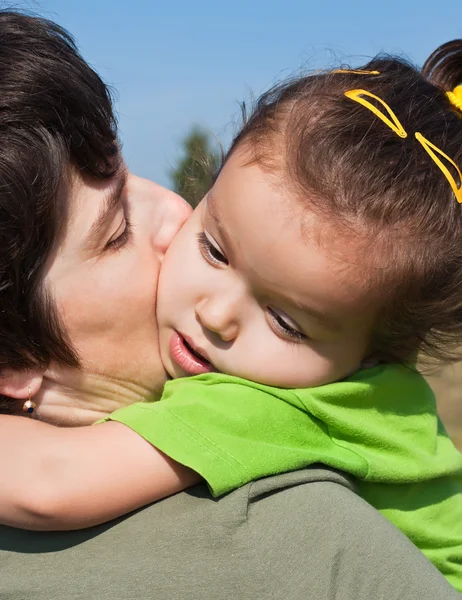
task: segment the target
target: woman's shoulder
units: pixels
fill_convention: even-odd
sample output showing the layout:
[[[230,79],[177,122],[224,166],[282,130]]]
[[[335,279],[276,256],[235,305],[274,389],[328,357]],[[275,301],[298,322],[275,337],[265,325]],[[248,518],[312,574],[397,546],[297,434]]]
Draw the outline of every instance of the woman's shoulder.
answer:
[[[0,528],[0,596],[15,597],[13,590],[20,590],[21,597],[32,597],[36,600],[49,600],[59,589],[62,600],[71,600],[86,594],[97,600],[110,597],[117,600],[133,597],[146,600],[154,594],[160,600],[203,600],[204,595],[215,600],[223,600],[234,597],[246,600],[306,600],[307,595],[321,600],[335,595],[346,600],[369,600],[380,596],[391,600],[427,600],[461,598],[418,550],[374,509],[357,496],[351,483],[344,475],[323,467],[270,477],[247,485],[217,500],[212,499],[205,485],[200,485],[150,506],[123,519],[83,531],[44,533]]]

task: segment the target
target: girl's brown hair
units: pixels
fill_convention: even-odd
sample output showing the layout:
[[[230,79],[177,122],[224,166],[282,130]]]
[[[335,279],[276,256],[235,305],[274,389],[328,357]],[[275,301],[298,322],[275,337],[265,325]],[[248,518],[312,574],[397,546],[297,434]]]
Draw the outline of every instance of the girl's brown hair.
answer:
[[[362,241],[363,254],[372,267],[369,280],[380,284],[382,302],[373,341],[373,351],[384,360],[406,362],[413,360],[417,353],[444,361],[456,360],[462,332],[462,205],[457,202],[447,179],[413,135],[420,132],[462,168],[462,112],[451,104],[446,93],[462,82],[462,40],[456,40],[437,48],[420,71],[399,57],[378,56],[360,69],[380,74],[361,74],[354,71],[319,73],[284,82],[264,94],[258,101],[232,145],[228,155],[243,144],[252,151],[252,159],[271,172],[281,175],[285,186],[312,209],[335,224],[344,237],[350,235]],[[346,91],[359,88],[367,90],[388,104],[409,134],[406,139],[402,139],[369,110],[345,96]],[[447,164],[458,185],[462,184],[455,169]]]

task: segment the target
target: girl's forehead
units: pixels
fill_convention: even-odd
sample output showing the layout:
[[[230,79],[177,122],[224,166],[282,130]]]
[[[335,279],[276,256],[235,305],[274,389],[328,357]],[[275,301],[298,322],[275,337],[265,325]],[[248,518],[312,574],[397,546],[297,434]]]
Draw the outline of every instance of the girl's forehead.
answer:
[[[260,292],[284,297],[298,306],[306,306],[314,312],[322,313],[333,320],[363,311],[372,303],[362,267],[362,255],[354,243],[345,244],[343,235],[335,226],[318,217],[282,186],[275,185],[272,178],[256,164],[243,164],[237,155],[231,157],[223,169],[204,205],[204,225],[214,237],[218,237],[230,261],[252,286]]]

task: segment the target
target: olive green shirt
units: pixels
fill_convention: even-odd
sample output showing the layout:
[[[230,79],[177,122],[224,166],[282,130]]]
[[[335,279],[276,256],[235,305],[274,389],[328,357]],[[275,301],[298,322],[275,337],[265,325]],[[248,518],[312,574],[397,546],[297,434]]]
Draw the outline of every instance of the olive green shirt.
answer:
[[[72,532],[40,533],[0,527],[0,600],[309,600],[455,600],[462,598],[408,539],[355,493],[348,478],[326,468],[313,468],[276,476],[248,484],[218,500],[212,498],[204,484],[157,503],[123,519],[91,529]]]

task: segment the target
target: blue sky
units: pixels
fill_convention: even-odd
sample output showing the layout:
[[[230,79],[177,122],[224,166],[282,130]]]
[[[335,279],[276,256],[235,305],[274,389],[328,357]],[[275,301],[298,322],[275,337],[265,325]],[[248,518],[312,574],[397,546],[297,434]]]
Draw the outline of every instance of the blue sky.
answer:
[[[390,0],[378,3],[364,0],[302,0],[235,0],[231,3],[220,0],[26,0],[13,4],[57,21],[75,36],[83,55],[118,92],[117,109],[126,159],[133,172],[169,185],[168,171],[178,157],[181,138],[194,123],[204,125],[226,143],[234,131],[233,124],[238,116],[238,102],[249,97],[250,93],[259,94],[277,80],[295,72],[304,65],[313,68],[336,65],[339,60],[358,65],[379,51],[403,54],[419,64],[441,43],[462,35],[462,5],[460,0],[444,0],[444,10],[438,11],[435,3],[428,0]]]

